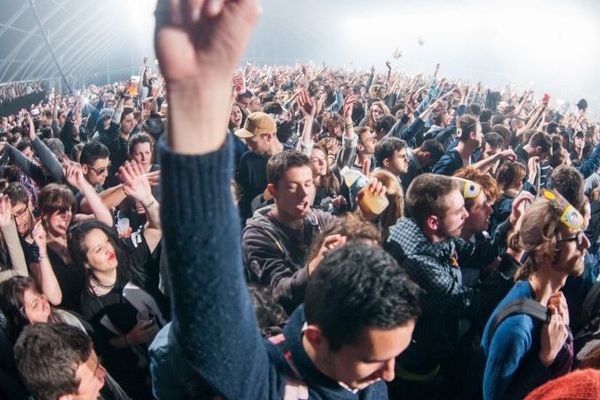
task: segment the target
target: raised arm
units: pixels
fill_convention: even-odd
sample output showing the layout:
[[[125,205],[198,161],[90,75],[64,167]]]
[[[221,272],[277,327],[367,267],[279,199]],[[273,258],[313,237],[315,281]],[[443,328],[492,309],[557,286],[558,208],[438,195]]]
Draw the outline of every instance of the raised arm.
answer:
[[[132,197],[141,202],[146,211],[147,223],[144,229],[144,237],[152,254],[162,239],[162,233],[160,221],[160,206],[157,200],[154,198],[148,178],[142,171],[139,165],[134,161],[127,161],[119,170],[119,175],[123,183],[123,189],[127,195]]]
[[[111,213],[108,209],[102,202],[102,201],[92,185],[86,180],[81,169],[81,165],[75,162],[67,161],[65,164],[65,176],[68,183],[80,191],[88,201],[88,203],[94,215],[98,221],[102,222],[108,226],[113,226],[113,221]]]
[[[229,399],[260,399],[268,397],[268,365],[267,354],[259,332],[241,267],[240,224],[230,191],[232,156],[231,141],[224,147],[229,109],[232,77],[250,38],[259,14],[258,0],[174,2],[158,0],[155,47],[167,87],[169,110],[168,148],[163,144],[161,178],[163,192],[162,219],[173,294],[174,333],[191,367],[214,389],[223,397]]]
[[[10,269],[5,271],[0,272],[0,282],[16,275],[27,276],[29,275],[23,251],[19,239],[14,219],[12,215],[12,208],[10,200],[6,195],[0,195],[0,230],[7,247],[11,262]]]
[[[62,301],[62,292],[59,284],[47,254],[47,233],[40,220],[33,228],[32,235],[33,239],[39,250],[39,258],[37,262],[35,261],[31,262],[30,269],[32,276],[36,281],[39,287],[47,297],[49,302],[56,306],[60,305]]]

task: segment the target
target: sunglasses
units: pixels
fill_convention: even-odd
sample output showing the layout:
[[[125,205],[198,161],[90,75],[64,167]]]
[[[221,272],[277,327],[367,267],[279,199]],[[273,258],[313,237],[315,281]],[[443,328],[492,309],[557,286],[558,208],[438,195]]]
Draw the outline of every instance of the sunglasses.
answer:
[[[107,172],[110,167],[110,163],[109,166],[106,167],[96,168],[89,167],[90,170],[95,171],[93,172],[97,175],[100,175],[106,172]]]

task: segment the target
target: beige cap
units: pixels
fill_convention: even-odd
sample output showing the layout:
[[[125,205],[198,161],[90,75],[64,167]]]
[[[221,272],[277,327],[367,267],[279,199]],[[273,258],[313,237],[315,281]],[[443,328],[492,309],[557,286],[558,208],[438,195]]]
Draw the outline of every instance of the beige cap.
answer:
[[[234,132],[236,136],[242,138],[248,138],[257,136],[265,134],[275,134],[277,130],[276,122],[271,116],[263,112],[252,112],[245,120],[244,127]]]

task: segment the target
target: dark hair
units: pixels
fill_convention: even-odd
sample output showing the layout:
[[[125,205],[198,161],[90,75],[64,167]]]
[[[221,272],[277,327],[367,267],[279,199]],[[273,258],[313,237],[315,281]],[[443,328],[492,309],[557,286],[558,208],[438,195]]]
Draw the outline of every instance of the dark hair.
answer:
[[[130,107],[124,107],[120,118],[120,123],[122,123],[125,118],[130,114],[134,113],[135,112],[134,108]]]
[[[499,134],[495,132],[490,132],[486,134],[485,133],[484,139],[485,137],[485,143],[489,144],[491,148],[502,148],[504,143],[504,138]]]
[[[85,164],[91,166],[99,159],[104,159],[110,157],[110,152],[108,148],[103,144],[94,140],[92,140],[85,143],[82,150],[81,149],[80,162],[81,164]]]
[[[522,182],[525,176],[527,171],[526,167],[522,164],[517,162],[506,162],[501,164],[497,172],[496,182],[501,190],[506,190],[510,188],[515,188],[518,184]]]
[[[31,277],[18,276],[14,276],[9,279],[0,283],[0,308],[7,320],[9,333],[14,340],[18,337],[24,327],[29,325],[29,321],[23,309],[25,304],[24,299],[24,292],[28,289],[32,289],[40,292],[36,283]]]
[[[508,118],[504,115],[495,115],[491,118],[490,125],[492,125],[493,126],[499,124],[503,124],[503,122]]]
[[[263,112],[273,115],[279,115],[283,113],[284,111],[282,105],[279,103],[274,101],[270,101],[270,102],[265,103],[263,107]]]
[[[476,131],[478,122],[476,119],[469,115],[464,115],[459,118],[457,125],[457,138],[461,141],[465,141],[469,139],[469,133]]]
[[[476,116],[480,116],[481,114],[481,107],[477,104],[473,103],[468,106],[469,113]]]
[[[387,137],[378,142],[375,148],[374,156],[380,168],[383,164],[383,160],[389,159],[393,157],[395,152],[403,149],[407,148],[407,143],[403,140],[396,137]]]
[[[68,232],[68,247],[74,264],[81,268],[85,268],[88,274],[92,273],[85,265],[87,262],[87,250],[84,246],[84,242],[89,232],[95,229],[101,230],[107,237],[115,252],[119,267],[117,269],[118,277],[118,281],[128,280],[130,277],[128,267],[122,267],[127,263],[125,252],[115,231],[103,223],[97,220],[87,220],[75,224],[71,226]]]
[[[358,101],[356,101],[353,106],[352,115],[351,117],[354,124],[356,127],[365,116],[366,112],[365,111],[364,105]]]
[[[74,215],[75,213],[76,201],[72,191],[65,185],[53,183],[50,183],[40,191],[38,199],[38,204],[40,212],[42,216],[49,216],[56,211],[62,208],[67,208],[71,210]]]
[[[340,183],[337,177],[333,172],[331,168],[326,168],[326,175],[322,176],[320,180],[320,187],[324,189],[327,193],[328,192],[338,193],[340,189]],[[313,146],[312,150],[318,150],[324,153],[327,160],[329,153],[325,144],[320,143],[328,139],[324,139]]]
[[[308,157],[300,152],[295,150],[287,150],[282,152],[281,152],[274,155],[270,158],[267,164],[267,177],[268,183],[276,185],[278,184],[282,177],[289,169],[306,166],[310,168],[310,162]]]
[[[579,110],[587,110],[588,106],[586,99],[581,98],[576,104]]]
[[[555,168],[550,177],[551,179],[552,187],[556,190],[575,208],[583,214],[584,214],[585,195],[584,194],[584,179],[582,174],[575,168],[571,166],[562,165]]]
[[[390,115],[385,115],[376,123],[375,128],[375,132],[378,133],[382,131],[386,134],[389,132],[396,122],[396,118],[394,116]]]
[[[144,143],[149,143],[150,147],[151,155],[154,151],[154,140],[149,134],[145,133],[137,133],[129,138],[128,143],[128,157],[131,158],[135,149],[136,145]]]
[[[62,159],[65,155],[65,148],[63,143],[60,139],[56,138],[49,138],[44,140],[44,142],[46,145],[59,161],[63,160]]]
[[[243,127],[248,114],[244,106],[237,102],[234,102],[232,105],[231,112],[233,112],[234,107],[236,107],[240,110],[242,118],[240,123],[242,127]],[[230,119],[228,121],[228,128],[233,130],[233,126]]]
[[[535,148],[539,146],[541,147],[543,152],[549,152],[552,147],[552,141],[551,137],[547,133],[541,132],[535,132],[530,138],[528,143],[531,147]]]
[[[559,133],[560,129],[559,130],[559,125],[555,122],[550,122],[546,127],[546,131],[548,134],[552,134]]]
[[[430,215],[436,215],[440,216],[447,211],[446,197],[452,192],[459,189],[456,181],[449,177],[430,173],[426,173],[416,177],[411,183],[406,193],[405,200],[407,215],[413,218],[419,227],[423,227],[426,220]]]
[[[432,118],[432,122],[434,125],[441,126],[445,118],[449,114],[445,111],[440,111],[442,112],[435,113]]]
[[[481,111],[480,118],[480,122],[483,124],[485,122],[489,123],[491,118],[492,118],[492,111],[488,109],[485,109]]]
[[[4,190],[4,194],[8,196],[10,200],[13,207],[18,203],[21,202],[28,205],[30,199],[29,194],[27,190],[24,185],[19,182],[11,182],[8,187]]]
[[[278,140],[282,143],[287,143],[294,133],[296,125],[294,121],[285,121],[281,120],[276,122],[277,129],[276,134]]]
[[[64,324],[34,324],[25,328],[16,343],[14,349],[16,366],[27,389],[39,400],[55,400],[64,395],[77,393],[80,382],[76,377],[76,372],[79,365],[86,362],[89,358],[93,349],[91,340],[85,332],[75,327]]]
[[[16,147],[19,151],[23,152],[25,149],[30,148],[32,149],[32,142],[27,138],[22,138],[20,142],[18,143]]]
[[[428,139],[423,142],[419,147],[422,151],[430,153],[433,163],[437,162],[444,154],[444,148],[442,144],[438,141],[434,139]]]
[[[269,287],[255,285],[249,284],[248,288],[256,316],[259,329],[264,333],[268,332],[268,329],[271,328],[283,325],[288,320],[287,315],[283,307],[276,302]]]
[[[305,299],[305,314],[307,323],[317,325],[329,343],[330,349],[335,352],[345,345],[355,343],[368,328],[390,329],[403,326],[416,319],[420,311],[419,300],[420,288],[410,280],[404,269],[400,267],[394,258],[380,247],[359,242],[352,241],[345,245],[327,253],[308,282]]]
[[[509,139],[511,135],[511,131],[503,125],[499,124],[492,126],[492,132],[496,133],[502,136],[503,140],[507,140]]]

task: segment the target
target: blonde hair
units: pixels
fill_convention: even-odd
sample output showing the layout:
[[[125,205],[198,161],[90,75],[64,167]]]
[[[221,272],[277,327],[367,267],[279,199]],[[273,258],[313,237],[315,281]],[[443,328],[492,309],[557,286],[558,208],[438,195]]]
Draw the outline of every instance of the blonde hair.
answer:
[[[530,277],[537,269],[538,264],[537,257],[541,254],[551,254],[555,252],[561,229],[561,210],[546,199],[537,199],[525,213],[522,220],[521,228],[509,238],[509,245],[514,248],[522,249],[528,252],[529,256],[525,263],[515,272],[515,281],[526,279]]]

